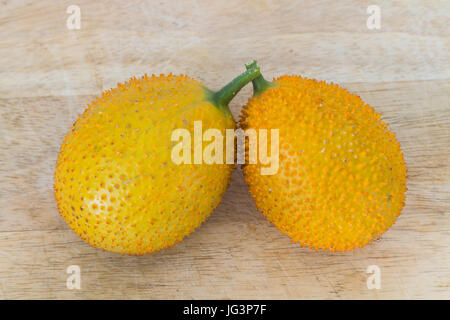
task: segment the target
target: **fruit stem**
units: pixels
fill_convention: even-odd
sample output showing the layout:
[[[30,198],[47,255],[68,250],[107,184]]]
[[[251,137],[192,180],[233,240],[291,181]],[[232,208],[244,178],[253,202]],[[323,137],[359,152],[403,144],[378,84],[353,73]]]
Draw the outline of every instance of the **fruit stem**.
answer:
[[[211,101],[218,107],[224,111],[228,111],[228,104],[243,87],[251,81],[260,75],[260,70],[255,61],[253,60],[245,65],[250,65],[245,72],[235,78],[221,89],[215,92],[209,91],[209,100]]]
[[[261,75],[263,74],[259,74],[256,78],[252,80],[253,88],[254,92],[253,93],[254,97],[259,95],[268,89],[276,86],[276,84],[270,81],[268,81]],[[247,70],[258,66],[254,60],[250,62],[245,64]]]

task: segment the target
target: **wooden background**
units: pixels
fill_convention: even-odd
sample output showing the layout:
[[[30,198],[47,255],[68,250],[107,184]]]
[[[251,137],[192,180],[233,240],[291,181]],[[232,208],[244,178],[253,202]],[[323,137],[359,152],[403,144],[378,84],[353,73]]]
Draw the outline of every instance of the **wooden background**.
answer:
[[[429,0],[379,1],[274,1],[209,0],[187,1],[19,1],[0,0],[0,299],[30,298],[134,298],[238,299],[243,298],[305,299],[384,298],[450,298],[450,44],[450,2]],[[52,180],[57,154],[64,135],[77,116],[96,95],[133,75],[148,73],[185,73],[216,89],[244,70],[244,63],[253,58],[258,59],[266,78],[291,73],[337,82],[360,96],[382,114],[400,140],[409,170],[406,206],[397,223],[378,241],[356,251],[342,254],[315,252],[292,243],[256,210],[239,170],[235,171],[232,183],[222,203],[208,221],[182,243],[159,254],[136,257],[107,253],[89,246],[70,231],[58,214],[52,191]],[[67,290],[66,285],[66,267],[79,264],[81,271],[81,290]],[[81,7],[81,30],[67,30],[67,7],[73,3]],[[381,30],[368,30],[366,7],[377,3],[381,9]],[[366,268],[374,264],[381,268],[381,290],[368,290]],[[236,118],[251,91],[250,86],[244,89],[230,105]]]

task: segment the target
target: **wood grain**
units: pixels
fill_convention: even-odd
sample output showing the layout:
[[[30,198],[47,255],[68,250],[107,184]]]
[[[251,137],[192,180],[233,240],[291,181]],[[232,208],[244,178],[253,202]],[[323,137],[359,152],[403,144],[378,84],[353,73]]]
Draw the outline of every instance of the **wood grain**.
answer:
[[[433,298],[450,299],[450,40],[448,29],[450,22],[450,3],[446,1],[377,1],[381,8],[381,30],[368,30],[366,8],[373,2],[359,1],[173,1],[76,1],[81,9],[81,30],[67,30],[66,25],[68,1],[2,1],[0,8],[0,299],[15,299],[181,298],[256,299]],[[245,61],[257,58],[266,77],[297,73],[310,77],[336,82],[360,96],[382,114],[401,143],[408,167],[408,188],[406,205],[399,220],[380,240],[354,252],[335,254],[311,251],[293,244],[256,210],[239,170],[235,171],[232,183],[221,204],[208,221],[182,243],[161,253],[140,257],[121,256],[92,248],[70,231],[57,212],[52,190],[52,179],[58,150],[64,134],[89,101],[101,92],[132,76],[147,73],[185,73],[202,81],[211,88],[217,88],[243,70]],[[365,269],[372,264],[378,265],[383,273],[381,290],[367,290]],[[67,290],[65,269],[70,265],[80,265],[82,290]],[[236,118],[252,89],[247,86],[231,104],[232,111]]]

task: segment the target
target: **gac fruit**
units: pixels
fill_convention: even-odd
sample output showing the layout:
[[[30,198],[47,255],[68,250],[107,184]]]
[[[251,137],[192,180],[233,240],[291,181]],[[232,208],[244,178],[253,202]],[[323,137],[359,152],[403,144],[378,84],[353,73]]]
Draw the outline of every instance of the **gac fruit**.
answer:
[[[55,197],[60,214],[75,233],[90,244],[108,251],[137,255],[155,252],[171,246],[180,241],[202,223],[219,203],[226,189],[234,166],[229,164],[175,164],[171,158],[171,151],[174,144],[171,140],[173,130],[183,128],[193,131],[194,121],[202,121],[203,129],[214,128],[222,131],[235,128],[235,123],[227,105],[243,86],[259,75],[259,67],[254,67],[243,73],[218,92],[210,91],[200,82],[185,76],[162,75],[134,78],[107,91],[89,105],[87,109],[78,119],[65,137],[58,156],[54,180]]]
[[[260,175],[260,168],[264,166],[260,163],[243,165],[243,170],[246,182],[259,210],[280,230],[302,246],[333,251],[347,251],[363,246],[376,239],[394,224],[404,205],[406,188],[406,166],[399,143],[379,114],[359,97],[336,85],[297,76],[282,76],[269,82],[260,75],[253,81],[254,95],[243,108],[239,125],[244,129],[266,129],[279,128],[279,171],[274,175]],[[247,64],[248,68],[254,68],[254,64]]]

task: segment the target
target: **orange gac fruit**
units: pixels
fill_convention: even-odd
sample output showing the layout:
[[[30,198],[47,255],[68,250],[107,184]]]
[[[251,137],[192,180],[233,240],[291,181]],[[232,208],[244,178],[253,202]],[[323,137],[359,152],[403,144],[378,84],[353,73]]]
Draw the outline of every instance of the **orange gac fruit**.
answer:
[[[255,164],[244,164],[243,169],[246,182],[258,208],[275,226],[302,246],[333,251],[347,251],[363,246],[376,239],[394,224],[404,205],[406,188],[406,176],[407,170],[400,145],[379,114],[359,97],[336,85],[297,76],[282,76],[270,82],[260,76],[253,80],[254,95],[243,108],[240,123],[241,129],[279,129],[279,171],[274,175],[262,175],[260,169],[266,165],[259,162]]]

